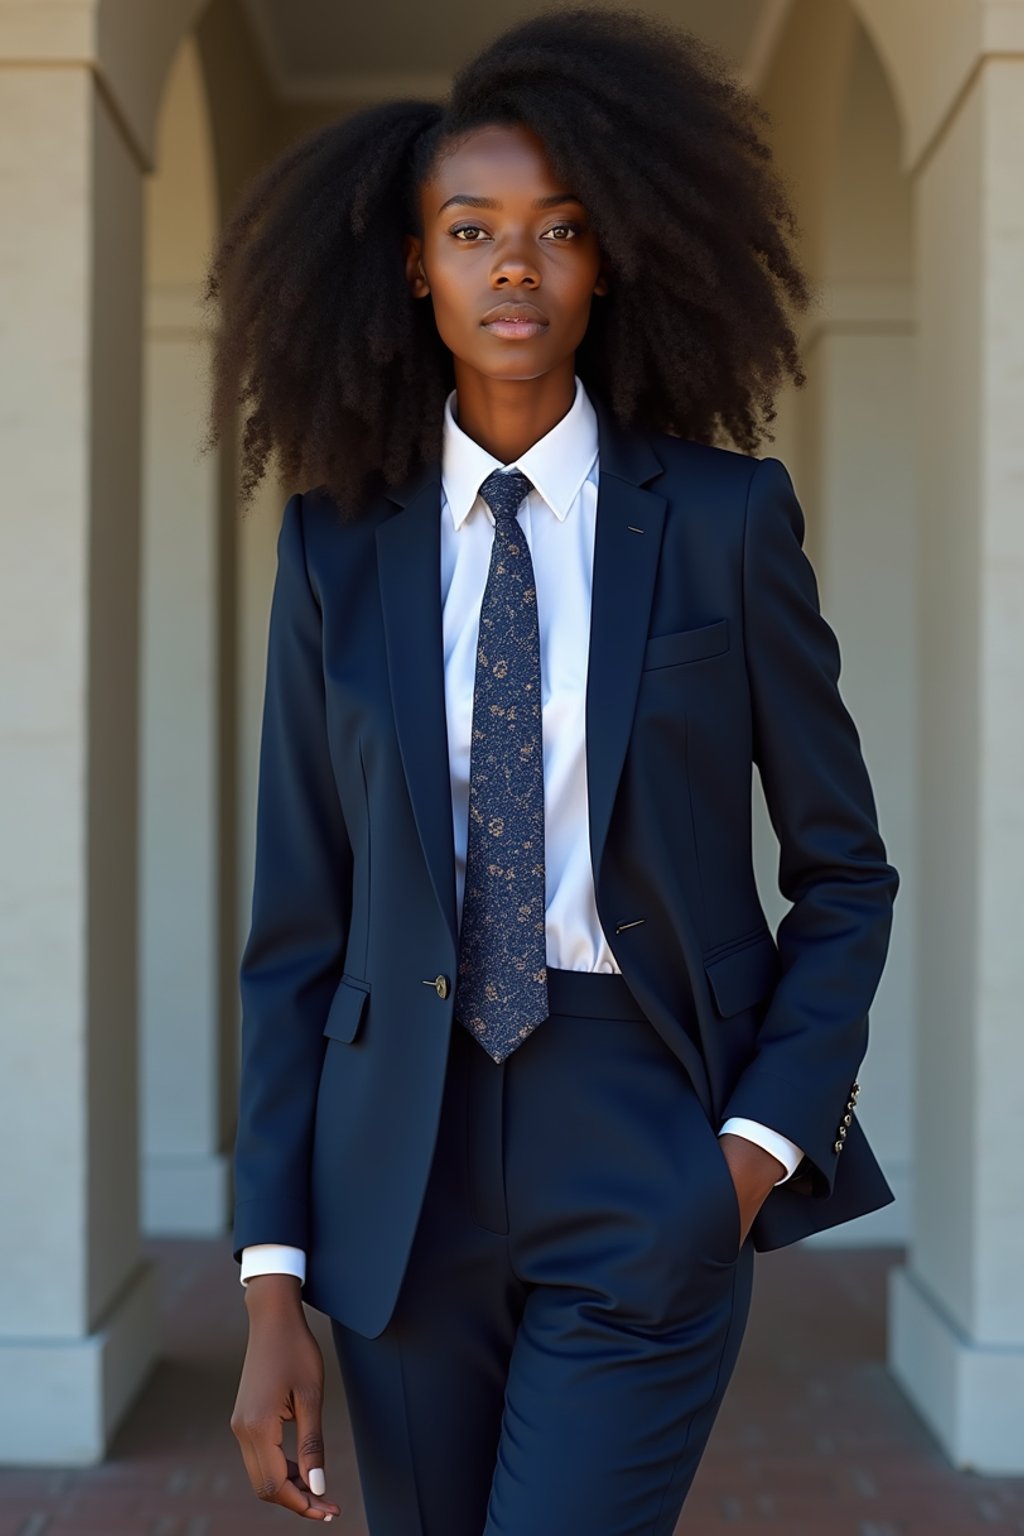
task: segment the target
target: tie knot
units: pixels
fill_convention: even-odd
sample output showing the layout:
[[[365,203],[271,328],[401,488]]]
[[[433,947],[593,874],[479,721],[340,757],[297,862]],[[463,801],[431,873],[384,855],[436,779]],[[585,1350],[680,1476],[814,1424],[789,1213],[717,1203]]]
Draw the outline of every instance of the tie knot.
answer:
[[[479,488],[479,493],[490,508],[497,522],[514,520],[520,505],[533,485],[529,478],[518,469],[507,470],[495,470],[488,474]]]

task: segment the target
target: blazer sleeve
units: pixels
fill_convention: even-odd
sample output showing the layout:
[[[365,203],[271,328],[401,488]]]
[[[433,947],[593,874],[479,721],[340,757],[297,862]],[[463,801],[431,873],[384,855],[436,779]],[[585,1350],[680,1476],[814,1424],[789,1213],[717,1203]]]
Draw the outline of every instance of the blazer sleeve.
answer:
[[[324,1048],[322,1030],[342,969],[351,911],[352,851],[329,754],[324,689],[321,613],[307,574],[301,494],[294,494],[285,507],[277,545],[277,568],[271,605],[258,781],[255,866],[250,929],[240,964],[242,1023],[238,1122],[234,1155],[234,1257],[240,1262],[244,1247],[267,1242],[307,1248],[308,1186],[313,1121]]]
[[[830,1195],[838,1162],[837,1137],[867,1045],[868,1013],[886,960],[899,875],[887,858],[858,732],[839,692],[840,656],[837,638],[820,612],[816,575],[803,549],[805,520],[787,468],[775,457],[758,461],[748,485],[742,575],[745,644],[753,723],[753,752],[779,848],[778,885],[792,905],[777,927],[780,977],[759,1030],[756,1053],[735,1086],[722,1115],[760,1119],[804,1148],[813,1194]]]

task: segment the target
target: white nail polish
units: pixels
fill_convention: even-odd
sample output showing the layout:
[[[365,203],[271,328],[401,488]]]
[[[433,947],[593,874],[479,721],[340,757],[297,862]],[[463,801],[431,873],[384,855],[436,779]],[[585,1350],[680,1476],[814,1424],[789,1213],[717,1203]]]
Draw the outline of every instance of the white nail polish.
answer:
[[[315,1468],[310,1470],[308,1479],[311,1492],[316,1496],[322,1496],[325,1492],[325,1475],[323,1469],[319,1468]]]

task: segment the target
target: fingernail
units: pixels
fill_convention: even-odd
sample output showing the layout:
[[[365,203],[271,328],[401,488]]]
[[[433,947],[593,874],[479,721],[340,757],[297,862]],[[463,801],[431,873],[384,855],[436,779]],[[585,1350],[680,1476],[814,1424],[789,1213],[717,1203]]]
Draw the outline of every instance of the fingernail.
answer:
[[[329,1522],[333,1519],[333,1515],[329,1514],[325,1514],[324,1519],[325,1523]]]
[[[316,1496],[322,1496],[325,1492],[325,1475],[323,1469],[319,1468],[310,1469],[309,1476],[309,1486],[312,1493]]]

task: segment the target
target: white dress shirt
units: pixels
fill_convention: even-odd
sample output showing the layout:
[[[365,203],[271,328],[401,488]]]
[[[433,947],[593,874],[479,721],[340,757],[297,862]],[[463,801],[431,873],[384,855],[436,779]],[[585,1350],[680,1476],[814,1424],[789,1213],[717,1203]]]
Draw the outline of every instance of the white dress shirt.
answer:
[[[590,856],[585,747],[585,707],[599,463],[597,418],[579,376],[569,413],[513,462],[533,484],[517,515],[529,547],[535,575],[540,642],[545,813],[546,961],[553,968],[614,973],[620,970],[599,921]],[[460,428],[454,415],[458,403],[454,389],[444,404],[440,560],[445,692],[453,817],[458,916],[461,923],[467,841],[471,729],[480,610],[493,546],[494,515],[477,492],[487,474],[506,467]],[[305,1278],[304,1250],[266,1242],[243,1249],[240,1281],[260,1273],[283,1272]],[[757,1122],[732,1116],[721,1128],[757,1143],[783,1163],[788,1180],[803,1154],[791,1140]]]

